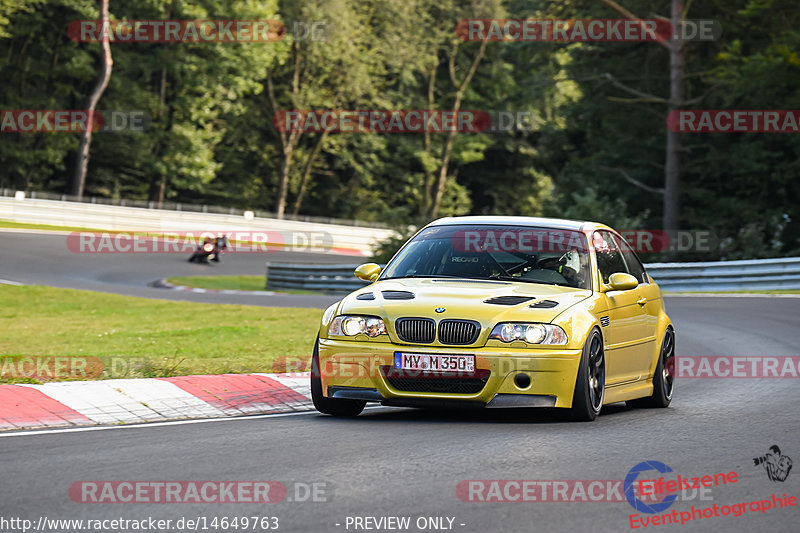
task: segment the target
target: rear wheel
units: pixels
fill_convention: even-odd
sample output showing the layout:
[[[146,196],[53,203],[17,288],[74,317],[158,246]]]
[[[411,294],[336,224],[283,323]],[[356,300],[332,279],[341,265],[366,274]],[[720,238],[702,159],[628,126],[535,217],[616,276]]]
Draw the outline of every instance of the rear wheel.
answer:
[[[669,406],[674,390],[675,366],[675,336],[672,328],[668,327],[665,334],[658,362],[653,377],[653,392],[651,396],[626,402],[629,407],[643,408],[663,408]]]
[[[311,374],[311,386],[312,400],[315,407],[321,413],[335,416],[352,417],[356,416],[362,412],[366,404],[366,401],[327,398],[323,394],[319,358],[319,340],[317,339],[312,357]]]
[[[601,411],[604,397],[605,379],[605,363],[602,338],[598,330],[594,329],[590,334],[584,346],[577,377],[570,415],[573,420],[584,421],[594,421]]]

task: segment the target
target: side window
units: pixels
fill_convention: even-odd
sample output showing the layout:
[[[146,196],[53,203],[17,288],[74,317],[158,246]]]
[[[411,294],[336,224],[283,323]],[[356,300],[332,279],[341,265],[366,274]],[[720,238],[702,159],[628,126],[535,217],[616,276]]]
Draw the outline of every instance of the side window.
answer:
[[[593,242],[595,248],[598,266],[602,279],[603,283],[608,283],[610,275],[616,273],[628,273],[622,254],[617,244],[612,237],[610,233],[603,231],[598,231],[594,233]]]
[[[643,266],[633,249],[624,239],[619,236],[615,236],[615,241],[619,241],[621,251],[627,267],[628,272],[635,277],[636,277],[639,283],[647,283],[649,282]]]

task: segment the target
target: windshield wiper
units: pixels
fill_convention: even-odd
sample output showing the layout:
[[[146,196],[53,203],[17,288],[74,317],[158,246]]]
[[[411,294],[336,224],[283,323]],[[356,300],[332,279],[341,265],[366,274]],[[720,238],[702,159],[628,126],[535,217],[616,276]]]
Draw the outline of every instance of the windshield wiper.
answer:
[[[561,286],[572,287],[572,285],[556,282],[549,282],[538,280],[514,277],[510,276],[493,276],[486,279],[495,280],[510,281],[528,283],[540,284]]]
[[[444,279],[460,279],[463,277],[456,276],[434,275],[433,274],[427,275],[422,275],[412,274],[414,275],[395,276],[382,278],[382,280],[398,279],[411,278],[423,278]]]

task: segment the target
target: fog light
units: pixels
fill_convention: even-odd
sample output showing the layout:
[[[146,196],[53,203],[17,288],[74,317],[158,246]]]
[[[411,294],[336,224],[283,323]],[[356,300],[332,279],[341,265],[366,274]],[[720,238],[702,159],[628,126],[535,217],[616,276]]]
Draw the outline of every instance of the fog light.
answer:
[[[520,373],[515,375],[514,380],[516,386],[521,389],[525,389],[529,387],[531,383],[530,375],[522,373]]]

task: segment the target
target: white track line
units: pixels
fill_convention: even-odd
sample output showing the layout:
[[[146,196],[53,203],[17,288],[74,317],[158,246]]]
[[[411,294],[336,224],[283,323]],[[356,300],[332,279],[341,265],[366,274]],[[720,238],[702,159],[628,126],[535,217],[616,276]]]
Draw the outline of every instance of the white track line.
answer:
[[[319,414],[316,410],[307,410],[309,411],[270,414],[202,419],[182,420],[123,425],[105,426],[93,426],[69,428],[0,432],[0,438],[50,434],[114,430],[135,429],[180,425],[196,424],[212,422],[239,421],[245,421],[259,419]],[[396,408],[380,406],[371,407],[367,406],[364,411],[385,410],[391,410]]]

